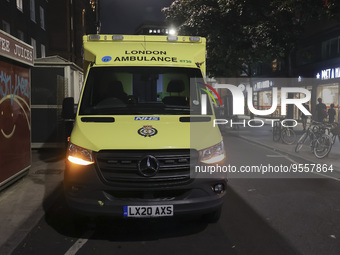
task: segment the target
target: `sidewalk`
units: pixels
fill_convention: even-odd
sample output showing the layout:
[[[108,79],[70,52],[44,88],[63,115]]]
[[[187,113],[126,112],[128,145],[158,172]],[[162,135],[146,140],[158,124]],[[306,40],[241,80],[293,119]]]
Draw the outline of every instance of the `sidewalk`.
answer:
[[[252,142],[280,152],[281,153],[307,160],[316,164],[322,164],[333,165],[334,170],[340,173],[340,142],[338,138],[336,140],[328,156],[322,159],[316,158],[312,152],[309,146],[305,144],[297,154],[295,151],[295,147],[297,141],[304,132],[300,122],[296,127],[293,128],[296,134],[297,138],[295,143],[291,145],[284,144],[282,141],[276,142],[273,141],[272,130],[272,125],[271,121],[264,121],[265,125],[261,127],[249,127],[247,124],[249,117],[245,115],[240,121],[246,120],[246,127],[240,126],[240,130],[236,131],[228,127],[224,132],[235,135]],[[340,175],[336,177],[340,179]]]
[[[10,254],[38,222],[44,215],[46,211],[60,193],[63,176],[64,163],[63,152],[54,149],[46,150],[32,150],[32,165],[27,175],[4,190],[0,192],[0,254]]]

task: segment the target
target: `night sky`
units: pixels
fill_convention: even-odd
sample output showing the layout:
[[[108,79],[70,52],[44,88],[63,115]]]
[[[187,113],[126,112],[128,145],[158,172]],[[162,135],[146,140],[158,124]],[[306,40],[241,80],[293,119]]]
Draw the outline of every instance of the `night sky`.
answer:
[[[136,28],[143,23],[152,22],[160,22],[164,21],[164,16],[161,10],[164,7],[168,7],[175,0],[100,0],[100,4],[101,29],[100,33],[105,34],[133,34]]]

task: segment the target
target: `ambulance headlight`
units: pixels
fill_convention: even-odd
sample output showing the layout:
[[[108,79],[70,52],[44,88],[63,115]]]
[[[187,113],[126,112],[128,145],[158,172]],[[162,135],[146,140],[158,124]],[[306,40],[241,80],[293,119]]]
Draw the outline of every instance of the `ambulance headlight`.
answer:
[[[205,149],[199,151],[199,154],[200,162],[208,164],[212,164],[217,163],[225,159],[225,155],[224,144],[222,140],[221,142],[215,145]]]
[[[68,147],[66,157],[69,162],[79,165],[89,165],[94,163],[92,151],[78,146],[71,143],[70,143]]]

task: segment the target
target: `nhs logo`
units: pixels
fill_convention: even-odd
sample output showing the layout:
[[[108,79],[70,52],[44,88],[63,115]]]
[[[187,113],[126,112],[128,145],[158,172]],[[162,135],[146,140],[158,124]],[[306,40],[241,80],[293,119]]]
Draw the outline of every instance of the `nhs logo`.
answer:
[[[160,117],[147,116],[145,117],[135,117],[134,121],[135,120],[148,120],[159,121],[160,119]]]

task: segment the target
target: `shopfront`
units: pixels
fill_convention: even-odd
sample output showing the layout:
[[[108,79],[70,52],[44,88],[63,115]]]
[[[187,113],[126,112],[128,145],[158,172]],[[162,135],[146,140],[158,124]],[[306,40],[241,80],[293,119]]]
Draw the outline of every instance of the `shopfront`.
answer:
[[[287,115],[285,116],[282,115],[281,94],[281,87],[294,87],[303,88],[309,91],[311,96],[312,94],[313,86],[308,85],[310,83],[304,83],[307,85],[301,85],[297,79],[272,78],[274,79],[257,82],[253,85],[254,90],[254,94],[253,96],[255,108],[262,110],[267,110],[271,108],[273,104],[273,87],[277,88],[277,107],[275,111],[271,114],[266,117],[271,118],[291,118],[297,120],[301,120],[301,112],[299,108],[295,105],[286,105],[286,111]],[[288,93],[285,97],[292,99],[300,99],[306,96],[304,93]],[[306,103],[311,113],[312,105],[311,100]]]
[[[330,109],[332,104],[334,104],[334,108],[336,112],[335,118],[335,122],[339,122],[339,97],[340,75],[340,67],[336,67],[334,68],[330,68],[324,69],[317,73],[316,75],[318,83],[317,85],[316,92],[316,98],[321,98],[323,102],[324,103],[325,103],[328,109]]]
[[[339,83],[329,83],[325,84],[320,84],[317,88],[317,98],[321,98],[323,102],[323,104],[324,102],[329,110],[331,108],[331,104],[334,104],[334,108],[336,112],[335,118],[335,122],[338,122],[339,120],[339,109],[338,111],[339,105]]]
[[[295,105],[293,108],[293,119],[301,121],[301,112]],[[314,106],[312,108],[312,99],[305,103],[306,107],[313,116],[313,112]],[[301,86],[301,84],[297,84],[296,86],[302,88],[303,88],[309,91],[310,95],[313,95],[313,86]],[[294,93],[293,96],[294,99],[300,99],[305,97],[305,94],[298,93]]]
[[[26,173],[31,164],[31,129],[30,102],[31,88],[30,69],[33,65],[33,48],[8,34],[0,30],[0,190]]]
[[[253,95],[254,103],[254,107],[259,110],[267,110],[271,108],[273,103],[273,93],[272,88],[276,86],[275,81],[271,80],[266,80],[262,81],[259,81],[255,82],[253,86],[254,90],[254,97]],[[273,118],[280,118],[281,114],[281,92],[279,88],[278,88],[277,92],[277,96],[278,104],[276,109],[273,113],[266,117]]]

